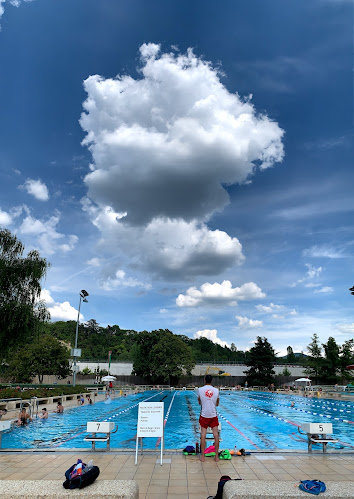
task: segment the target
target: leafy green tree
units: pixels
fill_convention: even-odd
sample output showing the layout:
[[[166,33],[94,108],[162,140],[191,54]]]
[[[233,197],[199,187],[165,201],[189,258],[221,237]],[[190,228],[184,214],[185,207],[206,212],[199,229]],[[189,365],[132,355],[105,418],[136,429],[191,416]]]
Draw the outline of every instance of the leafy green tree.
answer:
[[[296,357],[291,346],[288,346],[287,349],[287,359],[286,359],[289,364],[291,364],[295,362],[296,361]]]
[[[342,382],[346,379],[347,380],[352,381],[353,377],[352,375],[353,371],[345,368],[349,365],[352,365],[354,362],[354,339],[350,339],[345,341],[342,346],[340,350],[340,364],[339,368]]]
[[[306,360],[304,372],[309,376],[315,378],[316,382],[321,372],[322,367],[323,363],[322,350],[319,341],[318,334],[314,333],[311,339],[311,343],[307,347],[309,354]]]
[[[42,383],[44,375],[54,375],[60,378],[64,378],[72,373],[69,364],[70,353],[69,349],[50,335],[44,334],[40,338],[36,339],[30,344],[21,348],[17,352],[12,358],[9,365],[8,376],[18,382],[28,382],[37,375],[40,384]]]
[[[195,364],[193,360],[191,349],[185,343],[182,339],[168,330],[160,330],[149,333],[145,332],[138,334],[138,341],[134,353],[134,358],[133,371],[136,375],[141,376],[152,382],[167,382],[176,383],[183,374],[190,374],[191,371]]]
[[[250,386],[254,385],[259,386],[266,386],[274,382],[275,378],[275,372],[273,368],[276,358],[274,349],[268,341],[267,338],[258,336],[254,346],[250,349],[246,365],[251,368],[246,371],[247,381]]]
[[[48,320],[49,316],[43,302],[38,302],[41,290],[41,281],[46,274],[49,264],[45,259],[40,257],[39,253],[34,250],[30,251],[27,256],[23,256],[24,246],[9,230],[0,230],[0,351],[5,357],[11,348],[18,345],[34,337],[41,322]]]
[[[287,367],[284,367],[283,371],[279,374],[282,376],[291,376],[291,373]]]
[[[90,368],[86,367],[78,374],[80,374],[85,376],[87,375],[91,375],[93,374]]]
[[[329,337],[326,343],[322,344],[324,350],[325,356],[322,362],[320,371],[320,375],[322,379],[329,383],[336,383],[339,379],[340,358],[339,357],[340,348],[333,337]]]
[[[170,331],[166,331],[162,336],[156,345],[152,348],[151,355],[152,367],[155,381],[159,379],[174,384],[185,374],[190,375],[195,364],[193,361],[191,349],[176,335],[173,335]]]

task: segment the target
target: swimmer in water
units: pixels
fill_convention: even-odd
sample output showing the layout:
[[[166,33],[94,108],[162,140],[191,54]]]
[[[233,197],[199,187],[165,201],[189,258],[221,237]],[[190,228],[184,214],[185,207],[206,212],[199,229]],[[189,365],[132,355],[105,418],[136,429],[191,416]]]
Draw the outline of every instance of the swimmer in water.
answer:
[[[62,404],[59,400],[57,403],[57,408],[56,412],[59,413],[63,413],[64,409],[64,408]]]
[[[293,400],[291,403],[291,407],[294,407],[295,406],[295,402]]]
[[[20,414],[19,412],[19,417],[17,421],[17,424],[20,426],[24,426],[28,424],[28,420],[32,422],[32,419],[30,415],[26,412],[26,408],[24,406],[21,410]]]
[[[43,408],[42,411],[42,413],[38,416],[42,419],[48,419],[48,412],[46,408]]]

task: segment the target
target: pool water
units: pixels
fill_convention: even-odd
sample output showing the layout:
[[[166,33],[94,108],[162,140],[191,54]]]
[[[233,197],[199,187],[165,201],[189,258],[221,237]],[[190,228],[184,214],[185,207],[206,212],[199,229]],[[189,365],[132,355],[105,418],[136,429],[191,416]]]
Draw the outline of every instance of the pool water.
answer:
[[[87,421],[111,421],[118,424],[118,432],[111,435],[111,449],[134,449],[136,444],[136,435],[138,411],[138,404],[143,401],[164,402],[165,424],[165,449],[181,449],[188,445],[195,445],[199,438],[198,431],[199,406],[196,393],[192,391],[158,392],[152,391],[113,399],[109,405],[104,402],[68,409],[62,414],[51,413],[47,420],[36,419],[26,427],[16,427],[2,435],[2,449],[47,449],[56,450],[72,448],[91,448],[91,442],[84,442]],[[251,391],[249,392],[221,392],[218,413],[222,428],[220,448],[245,448],[251,450],[307,450],[307,438],[298,433],[298,427],[305,422],[329,422],[333,424],[333,432],[339,443],[328,445],[343,449],[354,449],[354,404],[350,402],[335,401],[322,398],[314,399]],[[144,438],[144,448],[153,449],[158,446],[157,438]],[[106,444],[96,444],[96,448],[104,448]],[[295,406],[291,407],[291,401],[295,401]]]

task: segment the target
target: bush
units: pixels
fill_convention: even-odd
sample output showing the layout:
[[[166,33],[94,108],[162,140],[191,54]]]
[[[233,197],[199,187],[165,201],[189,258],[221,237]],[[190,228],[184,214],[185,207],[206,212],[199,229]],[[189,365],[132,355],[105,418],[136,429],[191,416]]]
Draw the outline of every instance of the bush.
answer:
[[[80,385],[75,387],[71,386],[62,386],[62,387],[27,389],[23,391],[13,388],[8,387],[0,389],[0,399],[18,398],[27,399],[34,397],[42,398],[59,396],[62,395],[68,395],[78,393],[85,393],[89,390],[85,387]]]

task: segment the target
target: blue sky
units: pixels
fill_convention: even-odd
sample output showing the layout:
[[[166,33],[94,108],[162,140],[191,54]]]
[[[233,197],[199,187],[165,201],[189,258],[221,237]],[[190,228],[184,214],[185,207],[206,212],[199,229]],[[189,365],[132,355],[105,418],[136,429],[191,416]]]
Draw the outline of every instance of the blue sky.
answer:
[[[214,341],[249,349],[257,335],[266,336],[278,352],[284,353],[289,344],[297,351],[305,350],[314,332],[323,342],[333,335],[340,344],[354,336],[354,301],[348,290],[354,284],[353,159],[353,2],[344,0],[276,0],[172,1],[116,0],[0,0],[0,183],[0,226],[10,228],[29,249],[36,248],[52,263],[42,290],[53,320],[76,320],[80,289],[90,292],[89,303],[82,306],[82,320],[95,319],[103,326],[108,324],[136,330],[165,328],[192,337],[206,336]]]

